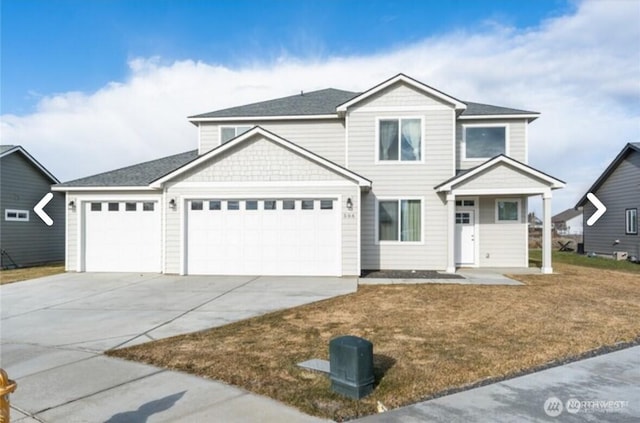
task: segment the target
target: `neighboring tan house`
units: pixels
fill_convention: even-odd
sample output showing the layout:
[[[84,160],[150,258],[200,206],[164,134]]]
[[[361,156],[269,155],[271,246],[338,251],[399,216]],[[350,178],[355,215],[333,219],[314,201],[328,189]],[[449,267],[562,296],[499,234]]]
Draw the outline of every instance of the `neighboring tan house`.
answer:
[[[52,262],[64,261],[65,255],[65,228],[64,195],[56,192],[53,198],[44,209],[54,222],[53,226],[48,226],[34,213],[33,208],[51,189],[51,185],[60,182],[21,146],[3,145],[0,148],[0,208],[2,214],[0,224],[1,268],[21,267]]]
[[[527,165],[527,126],[539,113],[462,101],[401,74],[361,93],[326,89],[193,116],[188,119],[199,129],[197,150],[61,184],[53,188],[67,195],[67,269],[81,271],[140,271],[185,274],[239,274],[356,276],[364,269],[428,269],[455,272],[457,266],[486,267],[528,267],[527,230],[527,200],[531,195],[543,195],[545,238],[542,272],[551,272],[551,193],[565,183]]]
[[[611,255],[615,252],[626,252],[631,256],[640,257],[640,237],[638,229],[639,223],[638,212],[640,208],[640,143],[628,143],[575,206],[582,209],[585,223],[583,236],[585,252],[607,255]],[[587,220],[592,216],[596,209],[587,198],[587,193],[593,193],[603,204],[607,210],[591,227],[586,224]]]
[[[557,234],[562,236],[571,235],[583,235],[583,212],[579,210],[573,209],[568,209],[552,217],[552,221],[553,227]]]

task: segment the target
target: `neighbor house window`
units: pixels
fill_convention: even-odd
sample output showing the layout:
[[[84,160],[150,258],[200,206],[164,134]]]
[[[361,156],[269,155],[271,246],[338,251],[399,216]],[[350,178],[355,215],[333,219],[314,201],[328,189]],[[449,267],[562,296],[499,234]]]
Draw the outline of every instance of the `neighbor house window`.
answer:
[[[634,235],[638,233],[638,219],[637,208],[631,209],[625,209],[625,233]]]
[[[220,130],[221,132],[221,144],[226,142],[246,132],[251,129],[251,126],[222,126]]]
[[[520,200],[516,199],[502,199],[500,200],[496,200],[496,222],[519,222],[520,208]]]
[[[464,126],[464,159],[488,159],[501,154],[507,154],[507,130],[506,126]]]
[[[378,202],[378,241],[384,241],[417,242],[421,241],[421,200],[383,200]]]
[[[26,210],[5,209],[5,221],[29,221],[29,212],[30,211]]]
[[[378,157],[380,161],[420,161],[422,158],[422,123],[421,119],[415,118],[408,118],[404,119],[380,119],[379,124]]]

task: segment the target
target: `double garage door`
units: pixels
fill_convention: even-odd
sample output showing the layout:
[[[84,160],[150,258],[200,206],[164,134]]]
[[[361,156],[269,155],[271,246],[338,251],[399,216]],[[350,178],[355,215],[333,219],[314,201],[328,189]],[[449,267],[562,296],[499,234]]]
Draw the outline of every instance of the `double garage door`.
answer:
[[[186,274],[242,275],[341,275],[341,224],[339,204],[336,198],[308,198],[304,199],[214,199],[190,200],[186,202],[183,258]],[[84,203],[84,271],[161,272],[162,232],[160,207],[158,201],[104,201]]]
[[[187,201],[187,215],[186,270],[188,274],[256,275],[341,275],[341,240],[339,202],[334,198],[309,198],[305,199],[200,199]]]

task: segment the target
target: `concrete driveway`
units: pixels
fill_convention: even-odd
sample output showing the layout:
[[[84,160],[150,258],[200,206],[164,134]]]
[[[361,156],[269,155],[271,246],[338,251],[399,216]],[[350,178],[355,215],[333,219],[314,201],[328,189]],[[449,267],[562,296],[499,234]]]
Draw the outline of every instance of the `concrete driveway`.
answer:
[[[352,292],[357,289],[357,279],[294,277],[213,277],[94,273],[68,273],[0,287],[1,321],[1,365],[18,384],[18,389],[11,397],[12,421],[79,422],[104,422],[235,421],[319,421],[280,403],[216,382],[103,356],[103,351],[221,325],[276,310],[304,304]]]

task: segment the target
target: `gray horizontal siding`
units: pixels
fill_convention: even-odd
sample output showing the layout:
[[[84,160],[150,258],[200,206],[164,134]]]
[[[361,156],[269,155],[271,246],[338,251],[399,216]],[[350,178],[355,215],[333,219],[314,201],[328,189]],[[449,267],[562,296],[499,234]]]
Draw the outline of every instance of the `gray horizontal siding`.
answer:
[[[527,252],[528,226],[526,222],[527,206],[527,197],[521,197],[520,223],[497,223],[495,218],[496,198],[519,198],[512,196],[507,197],[481,197],[479,213],[479,266],[484,267],[528,267],[527,258]]]
[[[46,193],[50,192],[51,181],[46,177],[28,160],[21,153],[16,152],[2,158],[0,164],[0,179],[1,183],[0,196],[0,240],[1,248],[7,251],[11,257],[18,265],[23,266],[64,260],[65,226],[65,208],[64,193],[54,193],[54,197],[43,210],[54,220],[53,226],[47,226],[36,214],[32,209]],[[5,209],[29,210],[29,222],[5,221]]]
[[[368,100],[348,114],[349,141],[348,146],[348,168],[374,181],[372,192],[362,195],[362,229],[361,233],[362,255],[362,268],[369,269],[446,269],[447,223],[446,209],[442,198],[432,188],[454,175],[453,145],[454,141],[454,111],[431,97],[422,94],[407,86],[399,85],[388,89]],[[422,229],[422,244],[401,244],[376,243],[376,221],[375,216],[376,198],[421,198],[423,202]],[[419,117],[423,119],[424,163],[375,163],[378,145],[376,136],[378,118]],[[413,113],[393,108],[408,106],[424,107],[419,111]]]
[[[611,254],[615,251],[625,251],[633,255],[640,256],[640,235],[625,235],[625,209],[636,208],[640,214],[640,153],[631,152],[618,166],[601,186],[594,193],[607,208],[606,213],[592,226],[586,225],[586,221],[594,214],[595,208],[590,202],[586,203],[583,214],[584,222],[584,235],[585,251],[603,254]]]
[[[219,126],[259,126],[273,133],[340,165],[345,165],[345,136],[344,121],[340,119],[330,120],[322,120],[262,121],[200,123],[200,153],[204,153],[218,146],[220,141]]]

